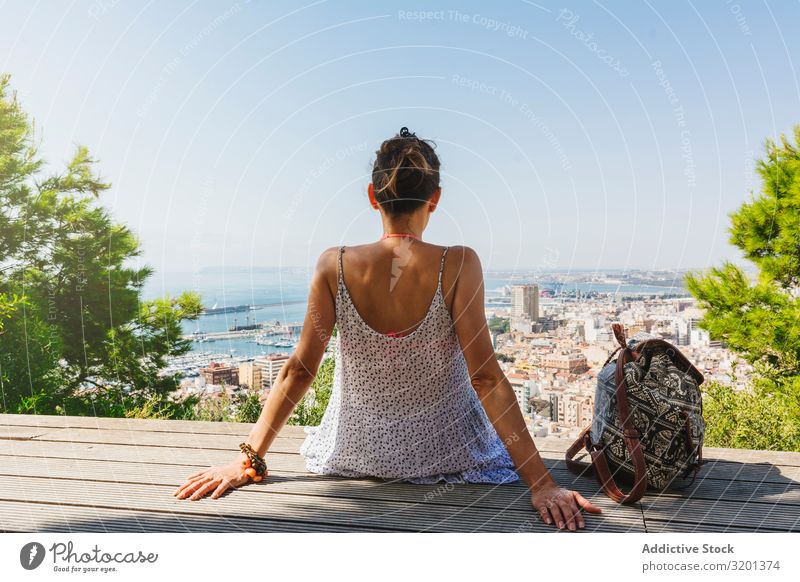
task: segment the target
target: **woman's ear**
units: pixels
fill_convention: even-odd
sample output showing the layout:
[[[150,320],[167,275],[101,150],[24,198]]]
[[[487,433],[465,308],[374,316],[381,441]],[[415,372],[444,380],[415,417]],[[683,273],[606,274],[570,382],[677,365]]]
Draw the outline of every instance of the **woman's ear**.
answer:
[[[439,187],[432,195],[428,203],[429,207],[429,212],[432,212],[436,210],[439,201],[441,196],[441,190]]]
[[[371,182],[368,186],[368,196],[370,203],[373,208],[377,210],[379,209],[379,205],[375,197],[374,190],[374,186]]]

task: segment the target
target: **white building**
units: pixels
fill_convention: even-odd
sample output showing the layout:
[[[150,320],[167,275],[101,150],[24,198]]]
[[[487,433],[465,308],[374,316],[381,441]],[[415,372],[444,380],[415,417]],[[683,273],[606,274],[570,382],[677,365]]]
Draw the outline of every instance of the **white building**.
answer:
[[[261,368],[261,387],[264,389],[270,389],[277,379],[281,369],[288,360],[290,356],[287,354],[277,353],[264,356],[259,356],[255,358],[253,363],[257,366]]]
[[[530,406],[529,401],[532,395],[534,396],[532,389],[533,382],[529,379],[524,379],[514,376],[518,375],[509,375],[508,379],[511,385],[521,410],[525,415],[530,414]]]

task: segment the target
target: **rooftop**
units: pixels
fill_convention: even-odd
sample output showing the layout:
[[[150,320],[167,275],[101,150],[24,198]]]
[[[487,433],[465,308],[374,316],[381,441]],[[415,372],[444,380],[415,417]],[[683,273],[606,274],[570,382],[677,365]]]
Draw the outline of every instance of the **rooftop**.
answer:
[[[299,448],[304,436],[302,427],[285,426],[268,457],[271,475],[260,484],[252,484],[218,499],[178,500],[171,493],[190,473],[209,465],[229,462],[252,424],[30,415],[0,415],[0,531],[84,532],[91,531],[221,532],[226,531],[265,532],[351,531],[510,532],[556,531],[542,524],[529,505],[527,490],[521,485],[421,485],[320,476],[306,472]],[[651,493],[634,506],[620,506],[604,497],[593,479],[573,476],[563,465],[563,452],[570,442],[559,439],[535,439],[548,465],[562,485],[574,488],[603,508],[604,514],[586,516],[587,531],[621,532],[754,531],[800,531],[800,453],[706,448],[703,454],[709,461],[689,490],[664,494]]]

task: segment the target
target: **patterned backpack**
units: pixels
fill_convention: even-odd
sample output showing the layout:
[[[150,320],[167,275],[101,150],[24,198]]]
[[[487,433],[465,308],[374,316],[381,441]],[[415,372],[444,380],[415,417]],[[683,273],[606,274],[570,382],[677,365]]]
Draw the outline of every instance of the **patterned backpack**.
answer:
[[[567,467],[578,475],[594,473],[608,497],[620,503],[633,503],[641,499],[647,488],[662,490],[674,487],[678,478],[694,477],[702,464],[702,450],[705,428],[702,412],[702,401],[699,387],[705,379],[676,347],[662,339],[652,338],[626,341],[622,325],[615,324],[611,327],[620,346],[611,354],[598,375],[593,420],[566,453]],[[591,466],[574,461],[574,457],[583,447],[591,457]],[[633,485],[629,493],[622,493],[614,477]],[[610,361],[617,352],[621,352],[615,361]]]

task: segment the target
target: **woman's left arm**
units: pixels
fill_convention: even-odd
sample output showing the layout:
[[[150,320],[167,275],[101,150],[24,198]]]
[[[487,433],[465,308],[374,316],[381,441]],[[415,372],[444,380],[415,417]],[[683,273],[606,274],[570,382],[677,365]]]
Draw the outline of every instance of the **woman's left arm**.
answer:
[[[330,282],[336,267],[336,249],[328,249],[319,258],[312,278],[307,309],[299,342],[294,352],[281,369],[259,416],[246,441],[259,455],[263,457],[297,405],[305,395],[314,379],[331,336],[335,321],[335,304]],[[192,500],[199,499],[211,492],[213,498],[217,498],[229,488],[239,486],[249,481],[241,465],[246,456],[239,452],[231,464],[209,468],[191,475],[173,494],[180,499],[188,497]]]
[[[529,432],[511,385],[497,362],[486,319],[485,310],[483,276],[479,258],[475,252],[467,247],[452,247],[460,267],[453,294],[452,311],[455,329],[469,370],[471,383],[498,435],[504,443],[520,477],[530,487],[532,504],[546,523],[573,530],[584,527],[584,520],[580,510],[595,512],[601,511],[577,492],[560,488],[544,464]]]

